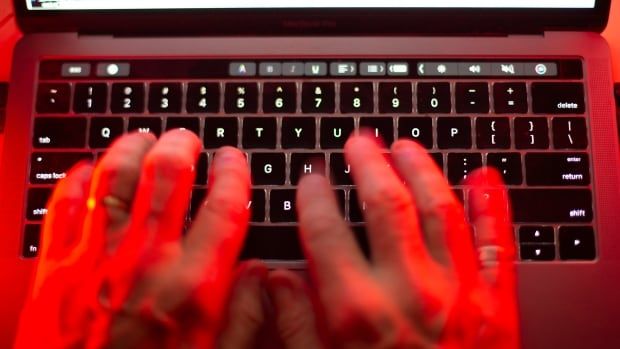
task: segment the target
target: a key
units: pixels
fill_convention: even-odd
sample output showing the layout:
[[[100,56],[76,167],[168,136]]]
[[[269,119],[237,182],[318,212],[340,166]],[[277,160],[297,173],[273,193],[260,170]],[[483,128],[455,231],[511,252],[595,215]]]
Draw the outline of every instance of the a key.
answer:
[[[180,113],[182,104],[182,87],[180,83],[152,83],[149,87],[149,99],[148,108],[151,113]]]
[[[316,142],[316,132],[315,119],[308,117],[286,117],[282,119],[282,137],[281,141],[283,149],[292,149],[296,148],[303,149],[314,149]]]
[[[527,153],[525,157],[526,180],[528,185],[533,186],[565,186],[586,185],[590,184],[589,161],[588,153]]]
[[[186,107],[187,113],[217,113],[220,108],[220,87],[218,83],[190,83],[188,85]]]
[[[372,113],[374,109],[374,92],[372,83],[358,82],[354,83],[342,83],[340,86],[340,108],[342,113]]]
[[[417,89],[418,113],[450,113],[452,104],[451,103],[451,91],[449,83],[418,83]]]
[[[144,85],[140,83],[115,83],[112,85],[111,104],[111,111],[114,113],[141,113],[144,111],[145,95]]]
[[[45,83],[38,86],[36,105],[36,109],[38,113],[69,113],[71,93],[71,86],[67,83]]]
[[[591,222],[593,218],[592,205],[592,192],[588,189],[513,189],[509,191],[513,212],[513,219],[515,223],[580,223]]]
[[[335,113],[335,88],[334,83],[311,83],[303,83],[302,88],[302,113]]]
[[[549,135],[547,120],[546,118],[515,118],[515,141],[517,149],[547,149],[549,146]]]
[[[552,120],[553,138],[553,144],[556,149],[586,149],[588,145],[586,122],[584,118],[577,118],[557,117]]]
[[[560,227],[559,232],[559,249],[560,259],[565,260],[594,260],[596,257],[595,241],[593,228],[588,226],[574,226],[572,227]]]
[[[297,92],[295,83],[265,83],[263,86],[263,111],[266,113],[294,113],[296,110],[296,100]]]
[[[351,169],[350,165],[345,160],[343,153],[332,153],[330,156],[330,171],[333,183],[339,185],[352,185],[353,183],[351,175]]]
[[[200,138],[200,119],[195,117],[168,117],[166,121],[166,129],[167,131],[175,129],[184,129],[193,132],[196,136]]]
[[[553,227],[549,226],[522,226],[519,230],[519,242],[522,243],[551,243],[551,244],[555,242],[554,231]]]
[[[286,189],[284,190],[271,190],[270,195],[270,216],[271,222],[296,222],[297,218],[296,205],[295,201],[296,197],[296,190]]]
[[[122,118],[116,117],[96,117],[91,119],[90,129],[89,144],[91,148],[108,148],[112,143],[116,139],[122,135],[124,131],[124,122]]]
[[[521,155],[518,153],[489,153],[487,156],[487,166],[495,168],[500,174],[507,185],[518,185],[522,183],[523,179],[521,164]]]
[[[325,117],[320,119],[321,124],[320,129],[320,145],[322,149],[342,149],[347,140],[354,130],[354,118],[340,117],[336,118],[332,117]]]
[[[476,121],[476,139],[478,148],[485,149],[509,149],[511,144],[510,133],[510,123],[508,118],[495,118],[479,117]]]
[[[400,82],[396,83],[379,83],[379,113],[411,113],[413,107],[412,103],[413,99],[412,93],[412,87],[411,83],[403,83]]]
[[[446,117],[437,119],[438,147],[441,149],[468,149],[472,147],[471,122],[470,118],[466,117]]]
[[[105,113],[107,108],[107,95],[108,89],[106,83],[94,83],[90,84],[84,83],[78,83],[75,87],[75,92],[73,104],[74,111],[77,113]]]
[[[455,89],[456,97],[456,109],[457,113],[489,113],[489,92],[487,83],[456,83]]]
[[[265,190],[261,189],[253,189],[252,192],[251,200],[248,206],[251,212],[251,222],[259,223],[265,221],[265,207],[266,201]]]
[[[281,153],[253,153],[251,160],[251,167],[252,183],[255,185],[282,185],[285,183],[286,171],[286,167],[285,154]]]
[[[40,243],[41,225],[37,224],[25,224],[22,252],[22,257],[27,258],[32,258],[37,257],[39,253]]]
[[[297,185],[302,175],[314,173],[320,173],[325,175],[325,157],[324,153],[293,153],[291,156],[291,161],[290,176],[291,184]]]
[[[277,123],[276,118],[266,117],[246,117],[243,121],[243,129],[242,144],[244,148],[250,149],[254,148],[271,149],[276,149]]]
[[[304,259],[303,252],[299,240],[296,226],[262,226],[250,225],[240,257],[241,260],[257,259],[270,260],[283,260],[287,261],[300,260]]]
[[[481,154],[473,153],[450,153],[448,156],[448,178],[451,184],[454,185],[460,184],[464,180],[475,170],[482,167],[482,158]]]
[[[227,117],[214,117],[210,118],[205,118],[204,135],[204,147],[210,149],[215,149],[227,145],[237,147],[238,135],[238,125],[237,118]]]
[[[385,146],[390,147],[394,140],[394,134],[393,117],[361,117],[360,120],[360,129],[365,129],[369,131],[376,139],[382,142]]]
[[[52,188],[30,188],[28,190],[27,199],[26,218],[31,221],[41,221],[47,214],[47,210],[46,205],[52,193]]]
[[[398,138],[404,138],[413,140],[419,143],[429,150],[433,147],[433,131],[432,118],[428,117],[402,117],[398,119]]]
[[[532,83],[532,94],[533,112],[537,114],[583,114],[585,110],[584,88],[582,83]]]
[[[256,83],[227,83],[225,89],[225,113],[256,113],[258,109],[258,87]]]
[[[493,87],[494,97],[494,103],[495,113],[500,114],[508,114],[506,113],[520,114],[527,113],[528,109],[526,83],[495,83]]]
[[[162,131],[162,119],[158,117],[133,117],[129,118],[128,125],[128,131],[131,132],[136,131],[140,133],[151,133],[158,137],[159,137]]]
[[[520,254],[521,260],[526,261],[551,261],[555,259],[555,246],[548,244],[520,244]]]
[[[86,119],[82,117],[59,117],[47,118],[40,117],[35,119],[34,124],[33,147],[38,148],[84,148],[86,139]]]
[[[30,179],[30,183],[35,184],[54,184],[58,181],[66,177],[67,173],[72,166],[83,160],[93,160],[93,155],[90,153],[85,153],[82,152],[78,153],[33,153],[31,157]]]

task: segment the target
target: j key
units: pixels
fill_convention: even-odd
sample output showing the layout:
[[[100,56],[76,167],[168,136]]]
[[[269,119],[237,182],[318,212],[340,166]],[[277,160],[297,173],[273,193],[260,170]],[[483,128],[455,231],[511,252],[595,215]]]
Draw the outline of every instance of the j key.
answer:
[[[549,146],[549,132],[546,118],[515,118],[515,141],[517,149],[547,149]]]
[[[149,85],[149,111],[152,113],[178,113],[181,111],[182,97],[182,87],[180,83],[154,83]]]
[[[73,104],[75,113],[105,113],[107,108],[107,95],[108,89],[106,83],[84,84],[80,83],[75,85],[75,92]]]
[[[469,153],[450,153],[448,156],[448,178],[451,184],[455,185],[459,184],[471,174],[475,170],[482,167],[482,158],[481,154]]]
[[[354,189],[350,191],[349,204],[349,221],[356,223],[360,222],[364,222],[364,213],[367,208],[366,202],[360,202],[358,195],[358,191]]]
[[[139,83],[116,83],[112,85],[111,110],[114,113],[141,113],[144,111],[145,95],[144,85]]]
[[[31,221],[38,221],[42,220],[47,213],[46,205],[50,197],[52,192],[52,188],[31,188],[28,190],[27,203],[27,207],[26,218]]]
[[[27,258],[32,258],[37,257],[39,253],[40,243],[40,239],[41,225],[37,224],[28,224],[25,226],[22,253],[22,257]]]
[[[290,174],[291,184],[297,185],[300,179],[303,175],[314,173],[320,173],[325,175],[325,157],[324,153],[293,153],[291,156],[291,163]]]
[[[374,95],[372,83],[342,83],[340,87],[340,108],[342,113],[372,113],[374,109]]]
[[[208,159],[208,155],[205,153],[201,153],[198,160],[196,168],[195,184],[198,185],[204,185],[207,183],[208,175],[208,166],[209,164]]]
[[[294,113],[296,110],[296,100],[297,92],[295,83],[265,83],[263,87],[263,111],[266,113]]]
[[[36,118],[34,125],[33,146],[36,148],[82,148],[85,146],[86,132],[86,119],[81,117],[71,117],[73,118],[63,117],[57,118]]]
[[[200,138],[200,119],[192,117],[168,117],[166,121],[166,130],[181,129],[189,130],[195,134]]]
[[[439,149],[449,149],[453,148],[468,149],[472,147],[471,122],[470,118],[464,117],[460,117],[456,118],[452,117],[446,117],[444,118],[438,118],[437,123],[438,143]]]
[[[31,158],[30,183],[35,184],[54,184],[59,180],[66,177],[67,171],[73,166],[82,160],[93,160],[93,155],[89,153],[33,153]]]
[[[513,219],[515,223],[574,223],[591,222],[593,218],[592,205],[592,195],[589,189],[564,189],[560,190],[548,189],[514,189],[509,191],[513,210]]]
[[[352,185],[353,183],[352,178],[350,174],[351,170],[350,164],[346,163],[343,153],[332,153],[330,156],[330,168],[333,184],[342,185]]]
[[[211,149],[218,148],[227,145],[235,147],[237,146],[238,136],[238,123],[237,118],[221,117],[214,117],[212,118],[205,118],[204,139],[204,146]]]
[[[529,153],[525,155],[525,167],[527,184],[531,186],[561,186],[584,185],[590,184],[589,163],[589,156],[585,153]]]
[[[596,253],[594,231],[592,227],[560,227],[559,232],[559,245],[560,259],[565,260],[594,260],[596,257]]]
[[[497,83],[493,85],[495,113],[499,114],[514,113],[527,113],[528,109],[526,85],[525,83]]]
[[[303,83],[302,88],[302,113],[335,113],[335,88],[334,83]]]
[[[157,117],[133,117],[129,118],[128,127],[128,132],[136,131],[140,133],[151,133],[158,137],[159,137],[162,131],[162,119]]]
[[[519,243],[554,243],[555,240],[553,227],[547,226],[522,226],[519,230]]]
[[[249,228],[240,257],[241,260],[257,259],[270,260],[284,260],[288,261],[295,260],[304,260],[304,255],[298,237],[297,226],[251,226]]]
[[[42,113],[68,113],[70,106],[71,89],[69,84],[59,83],[51,83],[49,84],[40,84],[38,88],[36,107],[37,112]]]
[[[188,85],[186,107],[188,113],[218,113],[220,106],[220,88],[218,83],[190,83]]]
[[[258,108],[258,87],[256,83],[227,83],[225,89],[225,113],[256,113]]]
[[[557,149],[586,149],[588,145],[586,122],[584,118],[554,118],[552,122],[553,130],[553,137],[554,147]]]
[[[582,83],[532,83],[532,94],[533,112],[537,114],[583,114],[585,110],[584,88]]]
[[[326,117],[321,119],[320,134],[320,144],[322,149],[342,149],[347,140],[354,130],[354,118],[338,117],[339,118]]]
[[[124,122],[122,118],[95,117],[91,119],[89,143],[91,148],[106,148],[110,146],[114,140],[122,135],[124,131]]]
[[[192,191],[190,203],[190,211],[189,209],[190,219],[193,220],[196,216],[196,215],[203,204],[207,194],[207,189],[206,189],[200,188],[202,189],[193,189]]]
[[[456,109],[457,113],[489,113],[489,91],[487,83],[456,83]]]
[[[398,121],[398,138],[406,138],[411,139],[419,143],[429,150],[433,147],[433,133],[432,118],[428,117],[401,117]]]
[[[510,123],[508,118],[495,118],[479,117],[476,121],[476,136],[478,148],[485,149],[509,149],[511,144],[510,135]]]
[[[277,122],[276,118],[264,117],[257,118],[251,117],[243,119],[243,132],[242,143],[243,147],[249,149],[253,148],[274,149],[276,148],[276,136]]]
[[[270,214],[271,222],[297,222],[297,217],[295,200],[297,191],[288,189],[286,190],[272,190],[270,194]]]
[[[282,119],[282,131],[281,129],[282,137],[281,142],[284,149],[298,148],[303,149],[314,149],[316,142],[316,132],[315,119],[307,117],[287,117]]]
[[[526,261],[551,261],[555,259],[555,246],[548,244],[520,244],[520,256],[521,260]]]
[[[379,113],[411,113],[413,108],[412,103],[413,98],[412,93],[412,85],[409,83],[379,83]]]
[[[394,139],[394,133],[393,118],[389,117],[361,117],[360,120],[360,129],[366,129],[371,132],[374,137],[382,142],[388,147],[393,143]]]
[[[518,153],[489,153],[487,156],[487,166],[493,167],[502,175],[504,182],[508,185],[518,185],[522,183],[523,179],[521,161],[521,155]]]
[[[286,171],[286,167],[285,154],[281,153],[253,153],[251,161],[251,167],[252,183],[255,185],[282,185],[285,183]]]
[[[419,113],[449,113],[451,110],[451,92],[449,83],[419,83],[417,87],[417,91],[418,109]]]
[[[265,218],[265,207],[266,201],[265,190],[261,189],[253,189],[251,199],[248,206],[251,212],[251,222],[264,222]]]

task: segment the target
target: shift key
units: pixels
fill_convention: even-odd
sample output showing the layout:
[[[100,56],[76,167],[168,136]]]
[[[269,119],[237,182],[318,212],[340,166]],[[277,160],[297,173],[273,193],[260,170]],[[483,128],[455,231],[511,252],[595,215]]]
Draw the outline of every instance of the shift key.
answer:
[[[515,189],[509,191],[513,212],[513,218],[515,223],[578,223],[591,222],[593,219],[592,196],[590,189],[566,189],[562,190],[554,189]]]

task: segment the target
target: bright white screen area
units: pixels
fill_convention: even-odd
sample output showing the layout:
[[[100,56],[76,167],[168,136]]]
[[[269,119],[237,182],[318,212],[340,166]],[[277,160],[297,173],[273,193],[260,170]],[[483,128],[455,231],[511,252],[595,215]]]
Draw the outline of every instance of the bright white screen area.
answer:
[[[347,8],[595,8],[595,0],[25,0],[29,9],[41,10],[50,9],[76,10],[99,9],[203,9],[216,8]]]

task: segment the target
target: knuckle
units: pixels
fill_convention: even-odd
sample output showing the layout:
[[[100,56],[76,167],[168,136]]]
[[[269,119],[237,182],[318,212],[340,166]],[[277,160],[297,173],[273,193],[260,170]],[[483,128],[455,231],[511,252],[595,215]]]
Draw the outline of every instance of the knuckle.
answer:
[[[291,342],[295,338],[301,336],[312,327],[312,312],[307,312],[297,306],[292,308],[288,308],[285,312],[281,313],[277,321],[278,321],[279,334],[284,341],[285,342]]]
[[[389,212],[400,213],[406,213],[414,207],[411,195],[402,188],[396,187],[388,183],[379,183],[367,196],[364,200],[370,211],[371,210],[385,210]]]
[[[433,200],[428,204],[419,209],[421,214],[425,220],[439,222],[448,223],[460,221],[464,220],[464,211],[461,205],[453,200]]]

